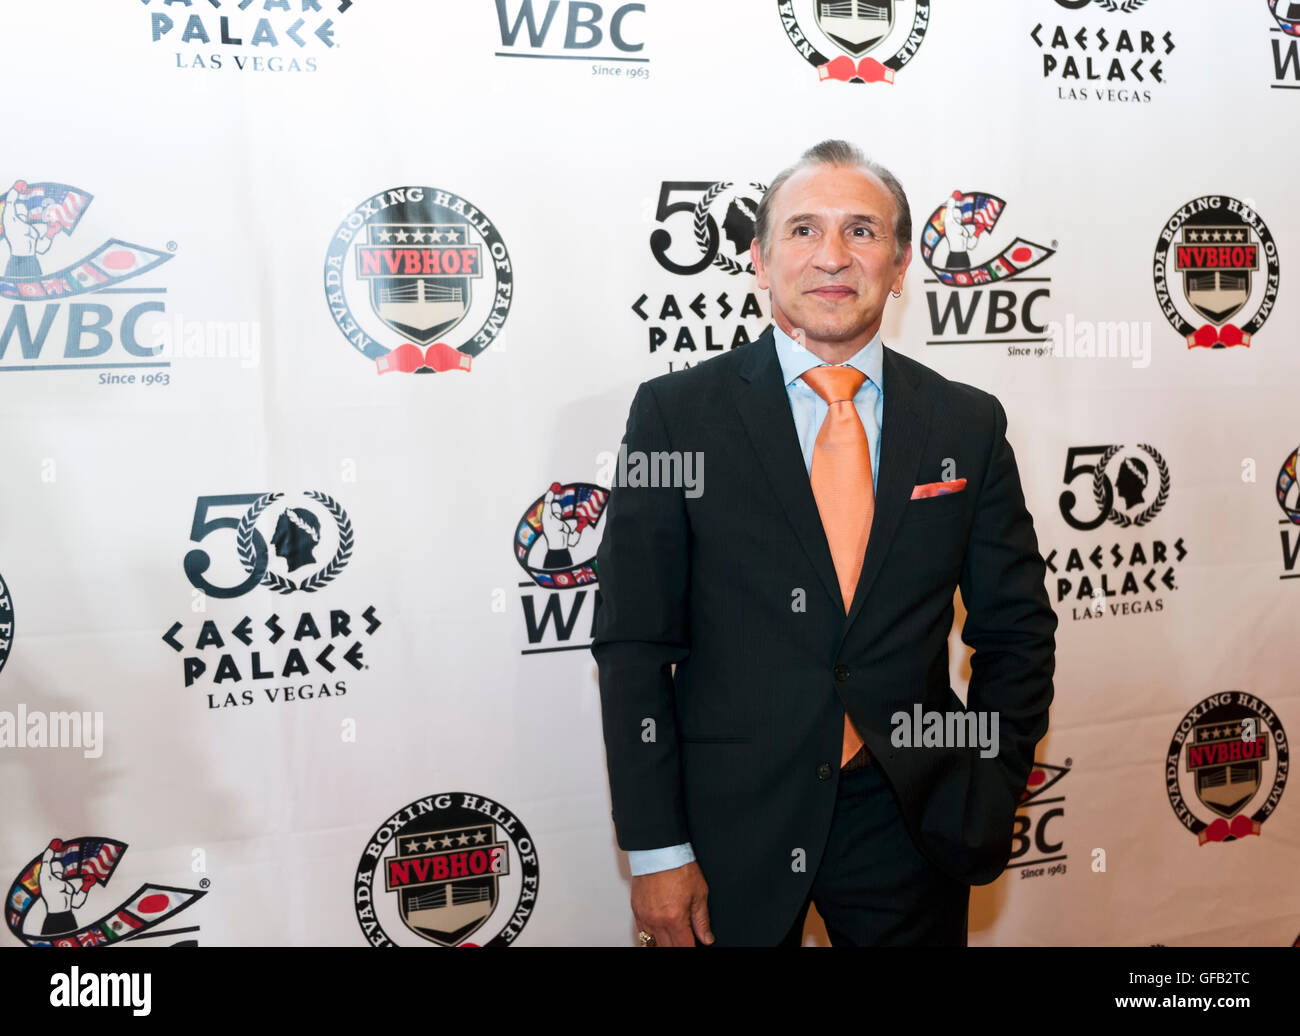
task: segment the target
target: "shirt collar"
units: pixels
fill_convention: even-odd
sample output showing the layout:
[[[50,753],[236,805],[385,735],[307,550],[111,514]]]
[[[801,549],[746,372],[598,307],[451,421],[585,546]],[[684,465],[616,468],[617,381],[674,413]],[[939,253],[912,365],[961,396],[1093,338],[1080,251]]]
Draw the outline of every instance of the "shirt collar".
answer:
[[[808,350],[800,346],[778,326],[773,324],[775,347],[786,387],[798,380],[808,370],[814,367],[826,365],[824,361]],[[864,347],[846,361],[844,365],[851,366],[860,371],[876,386],[877,390],[882,390],[883,362],[883,347],[879,331]]]

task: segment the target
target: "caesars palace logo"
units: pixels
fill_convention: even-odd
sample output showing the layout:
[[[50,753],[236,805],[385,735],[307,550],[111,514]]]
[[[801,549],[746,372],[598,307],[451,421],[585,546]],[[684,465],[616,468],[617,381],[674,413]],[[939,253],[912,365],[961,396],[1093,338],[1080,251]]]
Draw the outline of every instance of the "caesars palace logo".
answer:
[[[491,220],[466,199],[431,186],[405,186],[384,191],[360,203],[333,232],[324,267],[324,288],[329,309],[340,331],[352,347],[373,364],[377,373],[470,372],[473,359],[498,338],[512,304],[513,274],[507,249]]]
[[[205,688],[208,710],[339,698],[353,689],[348,680],[369,668],[364,654],[370,638],[381,625],[374,606],[353,602],[347,608],[333,595],[329,606],[295,612],[270,600],[261,614],[238,600],[260,589],[280,599],[325,591],[345,571],[354,551],[354,525],[339,502],[321,491],[203,496],[196,502],[183,570],[193,589],[190,620],[176,620],[161,638],[182,660],[183,686]],[[221,615],[205,618],[210,606]],[[213,603],[235,601],[224,607]]]
[[[1131,616],[1164,612],[1165,593],[1177,590],[1177,566],[1188,554],[1183,538],[1166,531],[1158,539],[1132,535],[1155,520],[1168,504],[1171,484],[1170,467],[1159,451],[1149,444],[1125,444],[1068,447],[1062,481],[1067,487],[1060,495],[1058,504],[1061,517],[1072,530],[1087,533],[1114,526],[1111,542],[1078,541],[1045,551],[1045,561],[1056,605],[1069,601],[1073,621],[1099,620],[1106,616]]]
[[[407,805],[388,818],[369,839],[356,872],[353,889],[354,910],[365,939],[374,947],[419,946],[505,946],[513,944],[534,911],[539,885],[539,863],[534,843],[520,820],[505,807],[484,796],[455,792],[431,795]]]
[[[339,19],[356,5],[354,0],[208,0],[203,6],[195,0],[139,0],[146,7],[152,41],[171,50],[173,68],[194,70],[273,73],[318,71],[318,57],[339,47],[335,37]]]
[[[806,61],[815,68],[821,81],[833,80],[855,84],[872,83],[894,84],[897,73],[914,58],[929,29],[930,0],[777,0],[778,14],[789,41]]]
[[[1262,834],[1262,825],[1279,805],[1289,771],[1289,748],[1284,728],[1268,705],[1244,691],[1229,691],[1204,698],[1184,716],[1172,738],[1164,767],[1168,798],[1178,820],[1203,846],[1209,842],[1228,842]]]
[[[629,308],[647,327],[649,353],[666,355],[668,370],[683,369],[704,358],[699,355],[737,348],[758,337],[767,320],[761,299],[755,289],[749,250],[755,235],[755,215],[767,186],[758,182],[704,181],[662,181],[653,218],[657,225],[649,237],[649,250],[657,265],[674,279],[654,278],[668,287],[661,292],[656,284],[641,292]],[[676,278],[689,278],[684,289]]]
[[[1057,100],[1090,103],[1151,103],[1154,92],[1166,84],[1168,71],[1166,63],[1176,48],[1172,31],[1147,19],[1142,20],[1125,18],[1142,10],[1148,0],[1055,0],[1056,9],[1072,12],[1067,23],[1036,22],[1028,34],[1041,58],[1042,79],[1056,82]],[[1105,17],[1091,23],[1081,20],[1095,11],[1122,16],[1116,19]]]
[[[1163,313],[1190,349],[1248,346],[1270,315],[1277,300],[1280,280],[1279,253],[1270,231],[1253,207],[1235,198],[1218,194],[1202,196],[1181,207],[1165,224],[1157,241],[1154,259],[1155,290]]]
[[[10,884],[5,905],[6,924],[14,937],[29,947],[98,947],[114,945],[138,938],[154,939],[171,934],[191,934],[189,938],[173,945],[198,945],[192,935],[198,926],[160,931],[158,927],[208,894],[204,891],[147,883],[112,908],[113,898],[96,890],[106,888],[128,848],[126,843],[109,838],[84,836],[66,840],[55,838],[23,868]],[[83,911],[98,913],[97,920],[85,921]],[[210,883],[205,877],[199,884],[206,889]],[[89,897],[93,906],[85,907]]]

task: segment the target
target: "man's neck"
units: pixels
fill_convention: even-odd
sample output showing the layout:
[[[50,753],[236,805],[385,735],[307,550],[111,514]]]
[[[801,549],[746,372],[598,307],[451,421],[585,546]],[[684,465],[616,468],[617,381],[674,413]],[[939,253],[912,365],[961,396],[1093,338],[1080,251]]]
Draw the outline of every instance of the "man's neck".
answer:
[[[846,362],[863,349],[877,334],[883,321],[878,319],[866,332],[848,341],[825,341],[808,337],[802,331],[796,330],[782,314],[778,314],[773,316],[775,324],[791,339],[825,363],[838,365]]]

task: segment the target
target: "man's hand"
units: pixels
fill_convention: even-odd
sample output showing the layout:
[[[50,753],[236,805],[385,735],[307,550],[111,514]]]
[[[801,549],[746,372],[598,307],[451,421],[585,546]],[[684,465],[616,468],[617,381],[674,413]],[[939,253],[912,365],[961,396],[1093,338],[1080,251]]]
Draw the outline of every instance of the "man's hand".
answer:
[[[701,943],[712,944],[715,940],[710,928],[707,905],[708,887],[698,863],[692,862],[678,868],[632,877],[631,904],[635,920],[640,929],[655,937],[655,947],[694,947],[696,936]]]

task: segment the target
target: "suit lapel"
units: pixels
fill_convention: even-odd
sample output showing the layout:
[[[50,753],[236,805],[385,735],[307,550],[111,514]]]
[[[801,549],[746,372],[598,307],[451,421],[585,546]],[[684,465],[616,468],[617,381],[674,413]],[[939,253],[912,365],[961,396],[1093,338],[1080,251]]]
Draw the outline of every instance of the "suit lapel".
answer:
[[[884,405],[879,450],[878,476],[875,491],[875,508],[869,540],[853,601],[844,629],[846,634],[857,617],[880,571],[911,495],[930,424],[930,407],[920,394],[916,385],[893,351],[885,346],[883,362],[883,381]]]
[[[736,394],[735,402],[763,470],[797,537],[826,589],[842,609],[843,602],[829,547],[812,492],[775,346],[773,333],[770,328],[748,348],[748,355],[739,372],[742,382]]]

